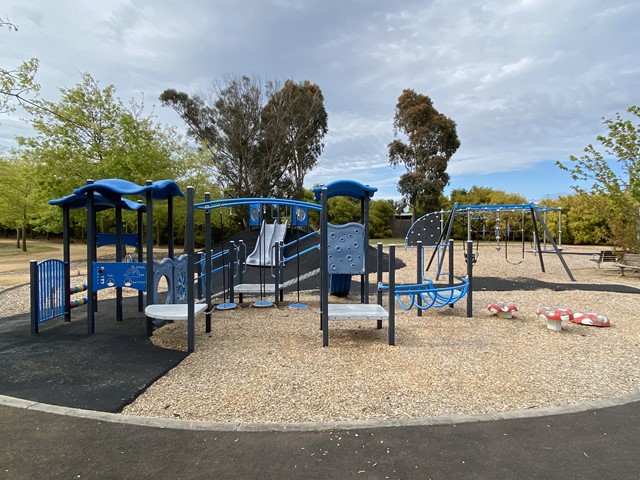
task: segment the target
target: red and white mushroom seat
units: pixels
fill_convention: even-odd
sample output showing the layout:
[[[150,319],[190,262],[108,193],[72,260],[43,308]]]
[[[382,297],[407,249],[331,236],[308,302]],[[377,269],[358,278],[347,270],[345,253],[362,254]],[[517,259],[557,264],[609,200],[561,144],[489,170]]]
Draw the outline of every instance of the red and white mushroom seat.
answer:
[[[513,314],[514,313],[519,311],[519,306],[512,302],[497,302],[489,305],[487,309],[490,313],[495,315],[501,318],[512,318]]]
[[[610,320],[604,315],[596,313],[574,312],[572,317],[570,320],[574,323],[582,325],[601,327],[610,327]]]
[[[537,316],[542,319],[547,320],[547,328],[551,330],[558,331],[562,330],[562,321],[566,321],[571,320],[573,314],[571,309],[563,307],[549,306],[541,306],[536,311]]]

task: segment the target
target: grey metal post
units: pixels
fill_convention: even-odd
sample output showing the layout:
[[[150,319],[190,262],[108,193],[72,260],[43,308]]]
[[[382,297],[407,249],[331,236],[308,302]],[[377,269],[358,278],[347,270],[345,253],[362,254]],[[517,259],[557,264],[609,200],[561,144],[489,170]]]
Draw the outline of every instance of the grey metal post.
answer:
[[[153,224],[153,197],[151,189],[146,190],[146,261],[147,265],[146,292],[146,306],[152,304],[154,295],[153,294],[154,285],[153,258],[153,235],[154,231]],[[152,336],[153,332],[153,319],[147,316],[146,323],[146,330],[147,336]],[[147,187],[153,183],[148,179],[146,183]]]
[[[473,316],[473,294],[472,296],[473,288],[473,266],[474,262],[473,253],[473,241],[468,239],[467,244],[467,277],[468,281],[467,302],[467,310],[466,314],[468,318]]]
[[[545,232],[549,237],[555,252],[559,258],[566,272],[571,280],[575,282],[576,280],[572,273],[561,252],[554,240],[545,222],[540,218],[539,213],[537,209],[534,210],[532,209],[540,222]]]
[[[193,352],[195,348],[195,315],[194,274],[194,187],[188,185],[187,190],[187,201],[186,224],[185,240],[187,257],[187,285],[188,343],[188,352]]]
[[[454,282],[454,241],[453,239],[449,239],[449,280],[448,282],[449,286],[452,286]],[[450,308],[452,308],[455,306],[453,304],[449,304]]]
[[[168,250],[168,257],[173,259],[175,255],[174,236],[174,205],[173,196],[169,195],[167,199],[167,210],[168,218],[167,216],[168,226],[168,244],[167,242]],[[185,244],[186,242],[186,232],[185,234]]]
[[[87,226],[87,283],[88,287],[87,322],[87,330],[88,334],[93,334],[95,330],[95,318],[96,296],[94,295],[93,276],[93,265],[95,261],[96,251],[95,252],[96,233],[95,229],[94,192],[91,188],[87,192],[87,204],[86,208]],[[92,184],[94,180],[87,180],[87,184]]]
[[[541,249],[537,226],[536,215],[537,209],[532,206],[530,210],[532,220],[534,237],[535,248],[538,254],[541,270],[544,274],[545,268],[542,251]]]
[[[369,303],[369,272],[370,270],[368,258],[369,242],[369,206],[370,199],[367,191],[363,200],[363,205],[362,212],[364,228],[364,275],[362,276],[361,287],[361,302],[367,304]]]
[[[416,263],[417,267],[417,271],[416,284],[423,284],[424,266],[423,245],[422,241],[418,241],[416,247],[417,256]],[[422,298],[419,294],[416,300],[418,309],[416,307],[417,315],[419,317],[423,316],[423,311],[420,307],[422,306]]]
[[[383,276],[383,245],[380,241],[377,244],[377,252],[376,261],[377,273],[376,277],[378,288],[382,282]],[[382,290],[379,287],[377,290],[377,304],[382,306],[383,298]],[[377,324],[377,329],[382,329],[382,321],[378,319]]]
[[[389,293],[388,316],[388,344],[393,346],[395,343],[395,244],[391,244],[389,247]]]
[[[275,303],[276,307],[280,307],[280,289],[281,277],[280,254],[282,242],[278,241],[275,245],[274,254],[275,272],[274,287],[275,299]]]
[[[236,266],[236,252],[237,254],[236,246],[234,241],[230,241],[230,245],[229,249],[230,257],[227,274],[228,275],[229,293],[229,300],[232,305],[235,301],[234,276],[234,270]]]
[[[35,260],[30,260],[30,293],[31,315],[31,334],[34,335],[38,333],[38,324],[39,320],[38,315],[39,311],[38,304],[39,296],[38,286],[39,288],[38,270],[37,266],[38,262]]]
[[[142,219],[143,209],[138,209],[137,214],[137,262],[144,262],[143,243],[143,226]],[[142,291],[138,291],[138,312],[144,312],[144,294]],[[140,199],[137,201],[141,203]]]
[[[328,295],[329,285],[328,262],[328,231],[327,233],[328,221],[327,217],[328,203],[327,198],[328,192],[325,186],[321,191],[321,202],[322,206],[320,228],[321,266],[321,328],[323,332],[323,346],[326,347],[329,343],[328,320]]]
[[[205,329],[206,333],[211,333],[211,322],[212,300],[211,300],[213,280],[212,265],[212,251],[211,212],[209,208],[205,209],[205,296],[207,303],[207,311],[205,321]],[[205,192],[205,202],[211,202],[211,196],[210,192]]]
[[[119,263],[123,261],[122,250],[122,210],[121,206],[115,206],[115,221],[116,225],[115,246],[116,250],[115,257],[115,261]],[[116,287],[116,322],[123,322],[123,296],[122,287]]]
[[[65,314],[64,320],[68,322],[71,318],[70,297],[71,299],[70,288],[71,283],[70,266],[71,259],[70,256],[70,235],[69,208],[66,204],[63,208],[63,260],[65,264],[64,296]]]

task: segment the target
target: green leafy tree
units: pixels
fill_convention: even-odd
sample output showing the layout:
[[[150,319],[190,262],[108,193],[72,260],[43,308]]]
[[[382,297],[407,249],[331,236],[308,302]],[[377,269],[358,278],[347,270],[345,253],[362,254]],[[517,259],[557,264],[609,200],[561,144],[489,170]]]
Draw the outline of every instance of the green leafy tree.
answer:
[[[544,200],[540,205],[555,207],[562,207],[562,241],[567,244],[600,245],[605,244],[611,240],[612,234],[608,219],[611,214],[611,204],[607,196],[600,194],[594,194],[583,192],[572,195],[562,196],[555,200]],[[558,224],[556,212],[550,212],[546,223],[556,239]]]
[[[17,104],[34,104],[28,96],[37,95],[40,90],[40,85],[36,82],[35,77],[39,66],[39,62],[37,58],[32,58],[23,62],[18,67],[7,69],[0,66],[0,113],[14,112]],[[17,26],[8,20],[0,19],[0,28],[3,27],[7,28],[11,31],[18,31]]]
[[[16,229],[18,249],[22,244],[22,250],[27,252],[27,230],[36,212],[39,199],[35,175],[35,161],[24,153],[22,157],[15,155],[0,159],[0,224]]]
[[[227,197],[263,197],[276,196],[300,198],[305,174],[314,167],[323,148],[322,139],[327,131],[327,117],[319,87],[306,81],[299,84],[289,80],[281,88],[279,81],[268,82],[263,86],[257,79],[244,76],[228,78],[213,85],[211,99],[206,99],[200,95],[190,95],[171,89],[165,90],[160,97],[163,105],[173,108],[187,124],[189,135],[198,141],[199,146],[210,153],[210,171],[221,186]]]
[[[570,173],[574,181],[581,182],[573,187],[578,192],[590,191],[592,193],[606,196],[611,203],[612,208],[609,223],[612,233],[612,244],[623,250],[635,251],[639,249],[638,208],[640,201],[640,121],[640,106],[631,106],[626,111],[633,117],[626,119],[618,113],[614,119],[603,119],[603,123],[607,129],[607,134],[597,136],[600,147],[589,144],[580,157],[571,156],[569,165],[559,161],[555,163],[562,169]]]
[[[18,142],[31,157],[38,160],[37,170],[40,187],[48,199],[61,197],[84,185],[87,179],[123,178],[142,185],[146,180],[179,179],[187,173],[184,159],[188,156],[188,147],[175,130],[155,123],[152,117],[144,114],[144,105],[132,101],[127,107],[116,95],[116,89],[112,84],[103,88],[87,73],[83,73],[81,83],[71,88],[60,88],[61,98],[57,103],[41,100],[37,108],[30,108],[35,135],[31,137],[18,137]],[[60,225],[50,225],[46,230],[58,230]],[[81,216],[73,215],[73,219],[84,223]],[[46,208],[43,204],[43,217],[47,217]],[[162,222],[162,214],[158,214],[157,221]],[[47,216],[55,219],[60,214]],[[109,218],[109,212],[103,216]]]
[[[406,172],[399,178],[398,189],[412,209],[414,221],[421,214],[438,209],[440,196],[449,181],[449,176],[446,172],[449,160],[460,146],[454,121],[437,111],[429,97],[418,93],[411,89],[405,89],[400,96],[396,105],[394,121],[394,136],[403,136],[406,141],[396,138],[388,146],[390,164],[394,166],[404,165]]]
[[[370,229],[369,237],[375,239],[390,238],[392,235],[392,229],[391,224],[394,213],[394,204],[392,200],[380,199],[382,200],[372,200],[370,203],[369,213]]]

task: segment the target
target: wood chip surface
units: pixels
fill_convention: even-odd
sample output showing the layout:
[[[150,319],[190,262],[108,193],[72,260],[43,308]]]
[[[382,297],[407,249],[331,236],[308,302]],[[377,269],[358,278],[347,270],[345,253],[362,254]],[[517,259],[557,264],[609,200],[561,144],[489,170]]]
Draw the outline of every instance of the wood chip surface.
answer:
[[[466,317],[466,298],[454,307],[426,310],[420,318],[415,308],[408,312],[396,307],[396,346],[387,346],[387,325],[376,331],[375,322],[357,321],[330,322],[330,347],[322,348],[318,291],[301,292],[299,299],[310,307],[296,311],[286,306],[299,300],[295,292],[286,294],[283,307],[254,308],[248,302],[233,310],[214,312],[212,333],[204,333],[204,319],[197,323],[195,352],[126,407],[123,413],[147,416],[240,423],[285,423],[420,418],[440,415],[490,413],[575,404],[637,392],[640,381],[640,323],[637,318],[640,302],[639,294],[610,292],[623,285],[640,288],[640,274],[629,273],[620,278],[616,271],[597,269],[588,252],[598,252],[598,248],[564,246],[565,258],[581,288],[575,290],[556,255],[544,254],[546,273],[541,272],[538,257],[528,251],[523,262],[515,266],[505,260],[504,250],[498,251],[489,244],[480,246],[474,273],[475,279],[491,277],[518,284],[531,280],[549,283],[547,288],[473,292],[473,318]],[[560,333],[546,329],[546,323],[535,315],[537,306],[552,305],[609,316],[611,328],[587,327],[564,321]],[[178,322],[158,328],[151,340],[158,346],[186,351],[186,322]],[[0,291],[4,315],[28,311],[28,286]],[[396,256],[407,264],[396,271],[397,283],[416,283],[416,251],[398,246]],[[499,318],[488,313],[487,305],[499,301],[515,302],[521,309],[512,319]],[[461,249],[457,245],[455,274],[463,275],[466,271]],[[345,299],[330,298],[330,302],[359,302],[359,291]],[[519,252],[512,246],[510,260],[517,259]],[[434,266],[426,275],[434,278]]]

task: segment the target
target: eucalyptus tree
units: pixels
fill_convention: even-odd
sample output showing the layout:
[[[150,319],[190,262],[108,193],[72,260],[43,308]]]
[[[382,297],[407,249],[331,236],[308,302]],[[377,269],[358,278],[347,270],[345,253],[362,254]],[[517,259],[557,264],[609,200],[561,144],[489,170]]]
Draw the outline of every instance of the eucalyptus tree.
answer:
[[[394,139],[388,146],[389,161],[392,166],[404,165],[406,172],[399,177],[398,190],[411,207],[414,222],[419,213],[438,210],[441,193],[449,182],[449,176],[446,172],[449,160],[460,146],[455,122],[434,108],[432,100],[428,96],[417,93],[411,89],[405,89],[399,97],[395,108],[394,125],[394,136],[399,138]]]

